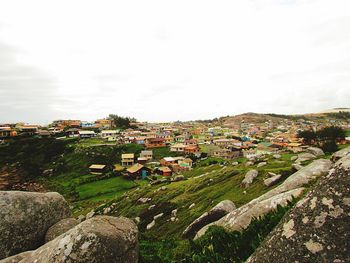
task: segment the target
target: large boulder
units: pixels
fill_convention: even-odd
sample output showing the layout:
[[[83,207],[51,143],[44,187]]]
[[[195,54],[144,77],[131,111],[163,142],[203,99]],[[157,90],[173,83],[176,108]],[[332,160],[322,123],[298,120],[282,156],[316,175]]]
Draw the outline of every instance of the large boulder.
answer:
[[[45,242],[48,242],[54,239],[60,235],[66,232],[74,227],[79,224],[79,221],[77,219],[73,218],[65,218],[67,219],[63,219],[55,224],[49,228],[45,236]]]
[[[197,231],[204,227],[204,226],[209,224],[221,218],[230,212],[236,209],[235,205],[232,201],[228,200],[224,200],[215,206],[208,212],[206,212],[200,216],[200,217],[195,220],[187,227],[183,233],[183,238],[192,238],[196,235]]]
[[[13,261],[13,257],[2,260],[0,263],[8,263],[12,262],[25,263],[66,263],[70,262],[81,263],[122,263],[126,262],[131,263],[138,262],[138,231],[136,226],[131,220],[124,218],[119,218],[107,216],[97,216],[83,222],[67,232],[37,249],[33,251],[24,253],[17,255],[18,261]]]
[[[225,227],[232,230],[238,230],[249,225],[252,217],[253,216],[258,217],[272,210],[267,208],[270,207],[286,204],[287,200],[291,200],[292,196],[297,197],[302,193],[303,186],[307,185],[312,181],[318,178],[318,177],[327,175],[332,165],[331,161],[324,159],[319,159],[304,167],[300,170],[288,177],[283,183],[241,207],[228,214],[219,220],[207,225],[197,232],[196,238],[204,234],[210,225],[217,225]],[[266,208],[263,206],[269,206]]]
[[[50,227],[59,221],[65,218],[70,217],[71,213],[68,204],[60,194],[52,192],[48,193],[40,193],[13,191],[0,191],[0,259],[26,251],[38,248],[40,245],[44,244],[45,234]]]
[[[259,202],[251,202],[231,212],[222,218],[215,222],[207,225],[198,231],[195,239],[203,235],[211,225],[222,226],[231,231],[239,231],[249,226],[252,219],[262,216],[273,210],[277,208],[277,204],[283,206],[287,205],[288,201],[292,201],[293,197],[299,197],[303,192],[305,188],[298,188],[277,195]]]
[[[312,160],[316,158],[316,156],[310,153],[301,153],[297,155],[299,156],[298,157],[295,162],[298,163],[300,163],[306,161]]]
[[[277,226],[268,236],[264,242],[250,258],[247,262],[269,262],[273,258],[282,263],[287,262],[350,262],[350,197],[349,193],[350,185],[350,155],[344,157],[335,165],[335,169],[329,174],[321,178],[314,187],[282,220]]]
[[[241,184],[244,187],[248,187],[258,175],[258,171],[256,170],[251,170],[247,172],[244,179],[243,180]]]
[[[336,161],[343,157],[345,157],[345,156],[350,154],[350,146],[346,148],[345,148],[334,153],[331,158],[333,160],[331,161]]]
[[[272,176],[264,180],[264,185],[268,187],[269,187],[279,182],[282,177],[282,175],[278,174],[273,176]]]
[[[320,157],[325,155],[322,149],[317,147],[309,147],[305,150],[310,153],[317,157]]]

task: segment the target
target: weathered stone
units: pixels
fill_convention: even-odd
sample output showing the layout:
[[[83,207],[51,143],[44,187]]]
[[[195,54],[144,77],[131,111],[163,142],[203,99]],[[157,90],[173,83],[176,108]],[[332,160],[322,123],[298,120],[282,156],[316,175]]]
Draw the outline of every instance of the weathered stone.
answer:
[[[295,164],[292,164],[292,168],[298,171],[303,168],[303,166],[297,163],[293,163]]]
[[[264,180],[264,185],[268,187],[273,185],[277,183],[281,178],[282,177],[279,173],[279,175],[275,175]]]
[[[323,156],[325,155],[322,149],[315,147],[309,147],[308,146],[307,151],[317,157]]]
[[[347,147],[334,153],[333,152],[332,158],[331,156],[332,161],[336,161],[343,157],[345,157],[345,156],[350,154],[350,146],[348,147]]]
[[[258,163],[257,167],[259,168],[264,166],[268,163],[266,162],[261,162],[259,163]]]
[[[316,158],[316,156],[310,153],[301,153],[297,156],[299,157],[296,159],[297,164],[298,163],[306,161],[312,160]]]
[[[78,225],[64,234],[49,242],[34,251],[28,252],[19,263],[65,263],[72,262],[81,263],[85,262],[98,263],[120,263],[129,262],[131,263],[138,262],[138,231],[136,226],[131,220],[124,218],[119,218],[107,216],[96,216]],[[4,263],[12,262],[5,259]]]
[[[234,162],[233,161],[232,166],[236,166],[240,164],[238,162]]]
[[[44,244],[45,234],[50,227],[59,221],[65,218],[70,217],[71,213],[68,204],[60,194],[52,192],[48,193],[40,193],[13,191],[0,191],[0,198],[0,259],[26,251],[38,248],[40,245]]]
[[[246,167],[254,165],[254,162],[252,161],[247,161],[245,164]]]
[[[320,179],[306,197],[299,201],[295,206],[281,221],[274,230],[270,233],[262,244],[250,258],[247,262],[270,262],[271,258],[278,258],[278,262],[284,263],[291,262],[350,262],[350,204],[343,200],[349,197],[350,182],[349,178],[350,174],[350,156],[348,155],[340,159],[337,163],[334,170]],[[293,223],[292,227],[290,224],[291,220]]]
[[[79,224],[80,223],[82,222],[86,219],[84,215],[79,215],[77,221],[78,219]]]
[[[204,226],[217,220],[221,218],[236,208],[233,202],[229,200],[224,200],[215,206],[208,212],[206,212],[200,216],[200,217],[195,220],[187,227],[183,233],[183,238],[192,238],[196,235],[197,231],[204,227]]]
[[[74,218],[65,218],[67,219],[63,219],[55,224],[49,228],[45,236],[45,241],[46,243],[52,240],[71,229],[77,225],[79,224],[78,220]]]
[[[189,207],[189,209],[192,209],[195,205],[195,203],[192,203]]]
[[[156,222],[155,221],[154,219],[153,221],[146,226],[147,231],[148,230],[154,227]]]
[[[153,199],[149,198],[144,197],[140,198],[138,200],[139,203],[144,204],[149,202]]]
[[[159,213],[161,214],[156,214],[158,215],[154,216],[154,220],[158,220],[156,219],[163,217],[164,213]]]
[[[86,214],[86,219],[90,219],[91,218],[95,215],[95,211],[93,210],[90,211],[90,212]]]
[[[258,175],[258,171],[256,170],[251,170],[247,172],[244,179],[243,180],[241,184],[244,187],[248,187]]]
[[[229,213],[225,216],[219,220],[211,224],[206,225],[206,226],[199,230],[195,238],[202,236],[211,225],[223,226],[230,231],[239,231],[249,226],[252,219],[257,217],[262,216],[275,209],[279,205],[284,206],[295,197],[300,196],[303,192],[305,188],[298,188],[271,197],[267,199],[263,200],[259,202],[252,201],[245,205]]]
[[[293,161],[294,161],[298,159],[298,156],[293,156],[290,158],[292,162]]]
[[[182,175],[178,175],[174,177],[174,181],[181,181],[185,179],[186,178]]]
[[[272,156],[276,159],[280,159],[282,156],[279,154],[275,154]]]

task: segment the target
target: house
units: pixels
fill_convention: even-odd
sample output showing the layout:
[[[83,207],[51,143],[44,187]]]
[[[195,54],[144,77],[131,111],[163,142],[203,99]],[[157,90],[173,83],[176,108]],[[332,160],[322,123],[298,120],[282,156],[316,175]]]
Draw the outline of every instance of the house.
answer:
[[[116,141],[118,131],[116,130],[102,130],[100,134],[101,138],[105,139],[110,140],[110,138],[115,138]]]
[[[234,159],[239,157],[240,155],[241,157],[241,151],[239,150],[223,148],[223,149],[216,150],[214,153],[214,156],[219,158],[230,159]]]
[[[20,134],[25,135],[33,135],[37,134],[38,130],[38,126],[32,125],[25,125],[17,127],[19,131]]]
[[[155,148],[166,147],[165,139],[161,138],[153,138],[146,141],[145,145],[147,149]]]
[[[163,166],[156,169],[156,170],[158,174],[165,176],[170,176],[172,175],[172,171],[169,167]]]
[[[153,154],[152,150],[143,150],[142,152],[141,150],[140,157],[145,158],[147,158],[147,160],[152,160],[153,158]]]
[[[79,129],[75,128],[71,128],[71,129],[66,130],[66,135],[69,137],[79,137]]]
[[[169,166],[176,163],[176,159],[172,157],[165,157],[163,158],[159,161],[162,166]]]
[[[186,147],[186,145],[182,143],[177,143],[175,144],[170,147],[170,151],[173,152],[184,152]]]
[[[96,136],[96,133],[93,131],[78,131],[79,137],[82,138],[91,138]]]
[[[46,137],[50,137],[51,135],[51,133],[47,130],[40,130],[39,129],[38,134],[41,138]]]
[[[101,175],[105,172],[106,166],[107,165],[94,164],[90,166],[89,169],[91,174],[97,175]]]
[[[192,159],[188,158],[185,158],[185,159],[178,161],[178,164],[181,166],[192,167],[193,163]]]
[[[144,179],[145,178],[149,175],[151,174],[151,170],[143,165],[138,163],[134,164],[134,165],[127,169],[127,173],[129,177],[136,179],[136,178],[140,178]]]
[[[122,166],[130,166],[134,165],[134,154],[122,154],[121,159],[122,157],[122,162],[121,160]]]
[[[6,127],[8,126],[4,127],[0,127],[0,138],[5,138],[17,136],[17,132],[10,127]]]
[[[198,145],[192,145],[194,146],[190,145],[192,146],[186,146],[184,152],[187,154],[191,154],[199,152],[200,148],[199,149]]]

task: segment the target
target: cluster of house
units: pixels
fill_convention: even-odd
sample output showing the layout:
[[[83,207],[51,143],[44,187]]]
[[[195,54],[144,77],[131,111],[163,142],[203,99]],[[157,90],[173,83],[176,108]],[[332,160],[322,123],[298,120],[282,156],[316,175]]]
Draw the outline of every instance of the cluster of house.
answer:
[[[135,157],[135,154],[131,153],[126,153],[121,155],[121,164],[116,164],[114,170],[114,171],[119,172],[130,178],[134,179],[139,178],[143,179],[152,174],[156,174],[164,176],[172,176],[174,172],[177,174],[191,169],[193,164],[192,159],[183,157],[182,156],[176,157],[165,157],[161,159],[157,162],[153,161],[153,150],[142,150],[138,158]],[[100,175],[104,173],[107,165],[96,164],[92,164],[89,168],[92,174]]]

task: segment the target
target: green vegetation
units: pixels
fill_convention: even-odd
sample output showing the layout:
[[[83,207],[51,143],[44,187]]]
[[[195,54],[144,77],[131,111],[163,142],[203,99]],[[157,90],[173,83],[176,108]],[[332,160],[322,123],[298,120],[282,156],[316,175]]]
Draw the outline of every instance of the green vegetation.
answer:
[[[284,207],[279,206],[273,211],[269,212],[265,216],[253,219],[249,226],[240,232],[238,231],[229,232],[221,227],[213,226],[209,228],[205,235],[194,241],[167,239],[159,241],[141,241],[140,250],[140,262],[146,263],[161,262],[191,262],[202,263],[211,262],[215,263],[228,262],[244,262],[256,249],[278,223],[286,212],[297,202],[294,200]]]
[[[122,117],[115,114],[109,114],[108,119],[112,121],[114,127],[120,128],[122,129],[126,129],[131,127],[130,123],[136,121],[136,119],[128,117]]]

